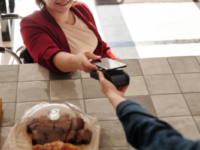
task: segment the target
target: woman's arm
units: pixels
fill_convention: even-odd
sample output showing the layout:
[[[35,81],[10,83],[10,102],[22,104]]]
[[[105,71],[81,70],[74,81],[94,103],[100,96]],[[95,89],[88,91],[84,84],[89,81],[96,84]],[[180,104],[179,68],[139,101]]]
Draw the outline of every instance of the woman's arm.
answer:
[[[35,63],[38,63],[51,70],[58,73],[62,73],[62,71],[58,70],[53,63],[53,59],[55,55],[61,52],[67,52],[67,51],[59,47],[58,46],[55,42],[53,38],[54,37],[50,37],[50,30],[49,32],[43,29],[43,24],[38,24],[37,19],[34,18],[34,15],[36,16],[38,16],[34,14],[32,15],[27,17],[23,18],[20,24],[21,28],[21,33],[23,40],[23,41],[29,52]]]
[[[34,61],[34,62],[38,63],[55,72],[60,73],[64,73],[74,71],[79,69],[88,72],[99,69],[96,66],[89,63],[89,59],[91,59],[95,60],[100,58],[100,57],[88,52],[77,55],[74,55],[66,52],[70,50],[67,50],[61,49],[55,42],[52,36],[49,35],[51,34],[46,32],[49,32],[45,30],[40,27],[42,25],[35,22],[32,18],[28,17],[25,17],[21,22],[21,32],[24,43],[32,57]]]
[[[53,63],[60,71],[65,72],[69,72],[74,71],[79,69],[80,70],[84,71],[88,73],[92,71],[92,70],[96,70],[99,68],[89,62],[89,59],[96,60],[100,58],[100,57],[93,54],[89,52],[81,53],[77,55],[70,54],[65,52],[60,52],[56,54],[53,59]]]
[[[69,72],[73,71],[78,70],[78,67],[76,66],[74,61],[73,61],[75,56],[72,54],[64,52],[58,52],[53,58],[53,63],[57,69],[58,69],[63,72]],[[67,64],[71,64],[72,65],[67,65]]]

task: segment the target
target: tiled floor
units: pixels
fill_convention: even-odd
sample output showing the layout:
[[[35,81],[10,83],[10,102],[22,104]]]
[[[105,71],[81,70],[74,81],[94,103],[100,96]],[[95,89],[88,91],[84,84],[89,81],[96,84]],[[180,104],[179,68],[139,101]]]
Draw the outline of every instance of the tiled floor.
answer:
[[[129,4],[125,3],[120,5],[99,5],[96,7],[98,18],[100,22],[100,26],[102,29],[105,40],[112,48],[113,53],[123,59],[138,58],[165,57],[174,56],[178,56],[199,55],[200,44],[195,42],[199,37],[198,24],[200,24],[200,13],[199,9],[195,3],[191,2],[181,2],[179,3],[133,3]],[[129,51],[124,47],[129,47],[130,51]]]
[[[3,100],[3,109],[1,129],[1,143],[3,144],[11,128],[22,116],[27,109],[41,102],[48,101],[65,101],[76,105],[88,114],[97,118],[101,127],[100,149],[105,150],[133,150],[126,140],[123,128],[116,115],[115,111],[107,99],[102,93],[98,81],[90,78],[88,74],[79,71],[66,75],[58,75],[49,71],[43,67],[36,64],[29,64],[31,65],[9,66],[0,66],[0,70],[4,70],[4,74],[0,76],[5,80],[0,80],[0,94]],[[192,140],[200,139],[200,110],[199,112],[200,102],[199,98],[200,96],[200,69],[200,65],[198,61],[199,57],[171,57],[167,58],[129,59],[119,60],[125,63],[129,66],[125,70],[130,76],[130,85],[125,94],[126,98],[136,102],[153,115],[169,123],[185,137]],[[28,72],[29,68],[34,68],[29,74]]]

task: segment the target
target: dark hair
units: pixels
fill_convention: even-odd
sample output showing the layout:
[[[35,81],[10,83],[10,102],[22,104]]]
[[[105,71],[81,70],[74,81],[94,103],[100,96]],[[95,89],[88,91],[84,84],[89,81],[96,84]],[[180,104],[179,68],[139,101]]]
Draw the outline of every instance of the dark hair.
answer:
[[[35,0],[36,4],[41,10],[45,10],[46,9],[46,5],[44,1],[42,0]],[[79,0],[75,0],[72,6],[75,6],[77,1]]]
[[[39,8],[43,10],[45,6],[45,2],[42,0],[35,0],[36,4]]]

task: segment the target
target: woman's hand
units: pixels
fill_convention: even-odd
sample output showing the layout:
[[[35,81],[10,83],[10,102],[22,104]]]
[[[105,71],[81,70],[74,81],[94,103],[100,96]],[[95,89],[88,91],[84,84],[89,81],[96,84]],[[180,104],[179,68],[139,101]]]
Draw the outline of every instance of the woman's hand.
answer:
[[[115,109],[116,108],[120,102],[124,101],[125,100],[124,96],[126,89],[127,91],[128,85],[126,86],[119,87],[117,88],[109,81],[105,78],[103,73],[101,71],[97,71],[97,72],[99,76],[99,81],[101,86],[101,90],[110,101],[113,105]]]
[[[101,58],[100,56],[95,55],[90,52],[81,53],[77,55],[76,55],[61,51],[56,54],[53,59],[53,63],[57,69],[58,69],[63,72],[70,72],[75,71],[79,69],[84,71],[88,73],[92,71],[93,70],[98,70],[98,67],[94,65],[89,62],[90,59],[95,60],[97,60]]]
[[[101,58],[102,57],[92,54],[94,53],[88,52],[84,52],[86,53],[81,53],[77,55],[75,55],[74,60],[75,68],[79,69],[87,73],[88,73],[94,70],[98,70],[98,67],[92,64],[91,64],[89,60],[91,59],[93,60],[97,60]]]

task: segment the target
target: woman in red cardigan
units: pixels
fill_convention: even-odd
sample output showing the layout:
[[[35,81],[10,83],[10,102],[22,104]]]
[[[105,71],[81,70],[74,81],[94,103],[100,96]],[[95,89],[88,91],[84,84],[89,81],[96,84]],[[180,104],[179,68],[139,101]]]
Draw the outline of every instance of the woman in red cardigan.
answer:
[[[41,11],[36,11],[32,14],[24,18],[21,22],[21,32],[24,43],[33,59],[35,63],[38,63],[46,67],[55,72],[60,73],[64,73],[74,71],[79,69],[84,71],[89,72],[93,70],[97,70],[98,68],[89,62],[90,59],[95,60],[106,57],[113,59],[117,59],[111,52],[109,47],[107,45],[101,38],[97,30],[96,24],[92,14],[90,10],[87,5],[81,2],[74,2],[74,0],[36,0],[36,4],[41,8]]]

